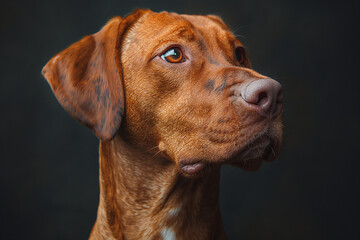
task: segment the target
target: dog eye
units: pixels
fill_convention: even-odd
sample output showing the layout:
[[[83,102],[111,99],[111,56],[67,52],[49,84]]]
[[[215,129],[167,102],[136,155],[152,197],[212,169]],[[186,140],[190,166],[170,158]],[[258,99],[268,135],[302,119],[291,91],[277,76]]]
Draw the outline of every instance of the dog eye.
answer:
[[[168,50],[168,51],[161,55],[161,58],[165,61],[169,62],[170,63],[179,63],[183,61],[183,55],[182,51],[178,48],[172,48]]]
[[[240,64],[244,64],[245,58],[245,49],[243,47],[239,47],[237,48],[236,48],[235,52],[237,60]]]

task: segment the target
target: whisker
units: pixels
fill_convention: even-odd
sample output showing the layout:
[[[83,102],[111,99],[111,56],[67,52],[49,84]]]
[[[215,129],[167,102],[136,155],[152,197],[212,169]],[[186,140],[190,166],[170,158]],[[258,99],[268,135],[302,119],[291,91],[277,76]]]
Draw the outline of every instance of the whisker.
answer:
[[[275,152],[272,146],[270,147],[272,151],[274,158],[276,156]]]
[[[154,146],[156,147],[153,147],[147,150],[147,152],[149,152],[157,148],[158,148],[158,146]]]
[[[262,157],[262,155],[258,147],[256,147],[256,149],[258,153],[260,160]]]
[[[246,166],[246,164],[247,160],[242,161],[243,163],[243,168],[247,167]]]
[[[233,32],[234,34],[239,30],[246,27],[249,27],[251,25],[244,25],[237,27]]]
[[[162,152],[160,149],[159,151],[155,153],[152,157],[153,158],[157,155]]]
[[[237,38],[240,37],[244,39],[245,39],[245,36],[239,34],[235,34],[237,35],[233,35]]]

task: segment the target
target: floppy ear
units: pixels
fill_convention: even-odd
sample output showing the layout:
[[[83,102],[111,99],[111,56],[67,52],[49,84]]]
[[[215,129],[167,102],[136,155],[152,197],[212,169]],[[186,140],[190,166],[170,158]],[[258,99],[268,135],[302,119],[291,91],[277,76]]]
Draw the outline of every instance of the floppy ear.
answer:
[[[98,138],[103,141],[111,140],[119,129],[124,111],[124,91],[122,81],[122,75],[120,59],[120,50],[121,42],[127,30],[145,11],[139,10],[124,19],[120,17],[116,17],[112,19],[97,33],[83,38],[55,56],[44,66],[42,73],[49,83],[58,100],[62,105],[72,116],[83,124],[92,129]]]

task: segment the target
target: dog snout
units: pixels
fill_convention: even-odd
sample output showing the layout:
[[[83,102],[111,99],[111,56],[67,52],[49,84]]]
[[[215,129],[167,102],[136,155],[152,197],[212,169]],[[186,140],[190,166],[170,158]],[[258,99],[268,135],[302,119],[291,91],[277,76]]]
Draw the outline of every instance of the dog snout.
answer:
[[[271,119],[277,117],[282,111],[283,106],[282,102],[283,98],[283,92],[282,87],[280,83],[272,79],[262,79],[256,80],[251,82],[242,89],[241,96],[243,100],[248,104],[245,104],[251,107],[251,108],[256,110],[260,115],[266,118],[270,118]]]

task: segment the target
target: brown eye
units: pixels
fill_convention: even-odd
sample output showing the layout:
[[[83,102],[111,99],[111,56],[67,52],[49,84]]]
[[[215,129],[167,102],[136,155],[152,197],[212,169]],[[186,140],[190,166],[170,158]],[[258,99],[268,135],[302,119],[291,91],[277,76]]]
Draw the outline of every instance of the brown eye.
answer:
[[[239,47],[237,48],[236,48],[235,52],[237,60],[240,64],[244,64],[245,60],[245,49],[243,47]]]
[[[166,61],[170,63],[180,63],[183,59],[183,55],[182,51],[178,48],[172,48],[168,50],[168,51],[161,55],[161,58]]]

